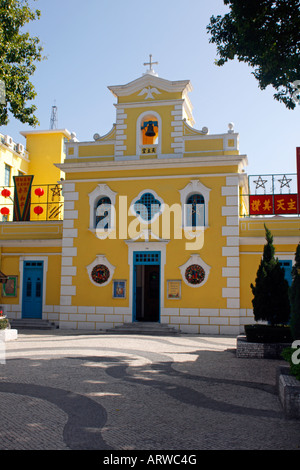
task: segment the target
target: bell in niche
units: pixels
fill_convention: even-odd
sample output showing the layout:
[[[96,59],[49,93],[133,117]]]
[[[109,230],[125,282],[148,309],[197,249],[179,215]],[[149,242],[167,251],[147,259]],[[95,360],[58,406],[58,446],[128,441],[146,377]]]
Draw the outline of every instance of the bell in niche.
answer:
[[[148,137],[154,137],[156,135],[154,130],[153,123],[151,120],[148,125],[147,130],[145,134]]]

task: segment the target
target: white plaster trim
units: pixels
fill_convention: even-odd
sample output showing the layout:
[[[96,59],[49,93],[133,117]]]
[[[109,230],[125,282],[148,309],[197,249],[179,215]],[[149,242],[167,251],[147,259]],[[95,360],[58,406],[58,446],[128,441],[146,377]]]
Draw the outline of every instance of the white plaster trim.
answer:
[[[171,81],[155,76],[148,74],[144,74],[143,76],[136,79],[124,85],[110,86],[108,88],[116,97],[121,96],[128,96],[148,86],[153,86],[168,92],[185,92],[192,91],[192,86],[190,80]],[[124,102],[120,106],[125,107]]]
[[[28,240],[23,239],[19,240],[1,240],[0,243],[0,247],[54,247],[61,247],[62,245],[62,240],[60,239],[49,239],[51,240],[45,239],[46,240],[40,239],[36,239]],[[5,253],[6,254],[2,254],[2,256],[7,254]]]
[[[111,212],[110,231],[115,229],[115,205],[116,197],[117,193],[111,190],[111,189],[108,185],[100,183],[92,192],[88,194],[89,198],[90,212],[90,224],[89,229],[93,232],[95,228],[96,206],[96,202],[102,197],[109,197],[111,201]],[[102,229],[97,229],[97,232],[102,233]]]
[[[190,195],[196,193],[202,194],[204,198],[205,223],[205,227],[209,225],[209,197],[211,189],[203,185],[199,180],[193,179],[186,185],[183,189],[179,190],[180,194],[181,204],[182,209],[183,207],[182,214],[182,224],[188,231],[189,229],[186,223],[186,215],[187,217],[186,210],[187,200]]]
[[[87,266],[86,267],[90,281],[96,286],[99,287],[103,287],[107,285],[111,282],[114,272],[115,268],[107,259],[105,255],[97,255],[94,261]],[[102,264],[107,266],[109,270],[110,274],[109,278],[108,279],[105,283],[101,284],[96,283],[92,278],[91,274],[94,267],[99,264]]]
[[[185,175],[179,174],[178,175],[174,175],[152,176],[129,177],[104,178],[102,179],[98,179],[88,178],[77,180],[70,180],[75,183],[94,182],[120,181],[127,181],[132,180],[130,181],[143,180],[155,180],[159,179],[162,180],[166,179],[195,178],[195,174],[189,174]],[[229,175],[232,173],[217,173],[211,174],[203,173],[200,178],[205,177],[217,177]],[[137,159],[136,155],[134,158]],[[172,156],[174,156],[173,153]]]
[[[285,244],[288,245],[294,245],[296,251],[296,247],[300,241],[300,237],[294,236],[288,237],[274,236],[273,243],[275,245]],[[240,237],[239,241],[240,245],[265,245],[266,241],[265,237]],[[286,227],[285,230],[287,230]]]
[[[119,106],[122,106],[127,109],[130,108],[153,107],[172,106],[178,106],[176,105],[184,106],[184,100],[180,99],[176,100],[163,100],[147,102],[146,101],[142,102],[142,101],[138,102],[126,103],[118,104],[114,104],[114,106],[118,109]]]
[[[198,288],[204,285],[207,281],[210,271],[211,267],[204,262],[201,257],[197,254],[192,254],[185,264],[179,267],[181,274],[182,278],[186,285],[190,286],[188,287]],[[189,284],[185,277],[185,272],[187,268],[194,264],[196,264],[202,266],[205,272],[205,277],[203,282],[199,284]]]
[[[127,170],[132,170],[145,168],[149,169],[158,168],[166,168],[195,167],[207,167],[241,165],[245,164],[246,158],[244,155],[214,155],[206,156],[202,155],[198,156],[190,156],[182,158],[180,155],[173,154],[173,158],[169,158],[169,154],[167,154],[167,159],[163,153],[158,159],[149,161],[148,159],[142,160],[138,159],[138,162],[134,159],[135,155],[130,155],[121,160],[111,161],[100,161],[78,162],[55,164],[55,166],[64,172],[70,173],[102,171],[116,171],[123,170],[125,165]],[[235,195],[233,194],[225,194],[228,195]],[[196,152],[190,152],[194,154]],[[227,189],[231,189],[229,186]]]

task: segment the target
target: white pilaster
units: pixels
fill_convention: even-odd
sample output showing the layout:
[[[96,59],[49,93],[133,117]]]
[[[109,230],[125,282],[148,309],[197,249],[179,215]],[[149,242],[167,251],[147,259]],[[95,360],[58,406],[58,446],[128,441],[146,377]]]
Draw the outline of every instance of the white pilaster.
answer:
[[[224,317],[228,317],[228,327],[232,330],[237,329],[237,334],[239,329],[240,289],[240,279],[239,240],[239,182],[238,175],[234,176],[226,176],[226,185],[222,187],[222,196],[226,196],[226,204],[222,207],[222,211],[221,215],[225,217],[226,222],[222,229],[222,234],[225,238],[226,242],[222,249],[222,255],[226,260],[226,266],[222,270],[222,275],[226,280],[226,287],[222,289],[222,297],[226,299],[226,309],[221,309],[220,315]],[[226,332],[224,324],[223,332]]]

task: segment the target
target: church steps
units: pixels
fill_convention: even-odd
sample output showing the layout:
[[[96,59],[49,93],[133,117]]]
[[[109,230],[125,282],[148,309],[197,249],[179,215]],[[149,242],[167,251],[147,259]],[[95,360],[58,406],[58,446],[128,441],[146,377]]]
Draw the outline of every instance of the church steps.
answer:
[[[117,334],[149,335],[164,336],[174,336],[180,334],[178,330],[165,324],[161,324],[156,322],[135,322],[133,323],[124,323],[123,325],[119,325],[109,329],[105,331],[107,332]]]
[[[46,330],[55,329],[56,327],[55,323],[51,322],[47,320],[37,319],[11,319],[10,322],[11,328],[19,330],[23,329],[24,330]]]

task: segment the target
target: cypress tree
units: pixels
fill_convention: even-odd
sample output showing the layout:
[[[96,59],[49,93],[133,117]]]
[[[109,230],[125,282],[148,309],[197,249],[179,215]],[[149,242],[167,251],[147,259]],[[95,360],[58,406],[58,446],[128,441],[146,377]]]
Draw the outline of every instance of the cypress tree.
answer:
[[[294,340],[300,339],[300,244],[298,244],[295,255],[295,263],[292,270],[292,284],[289,293],[291,309],[291,314],[290,325],[292,336]]]
[[[290,315],[289,292],[288,283],[284,277],[284,271],[281,267],[277,258],[275,258],[275,249],[273,243],[273,236],[264,224],[265,230],[265,235],[267,243],[264,247],[263,254],[256,276],[255,285],[251,284],[252,292],[254,296],[252,302],[255,321],[266,321],[272,325],[286,324],[289,320]]]

